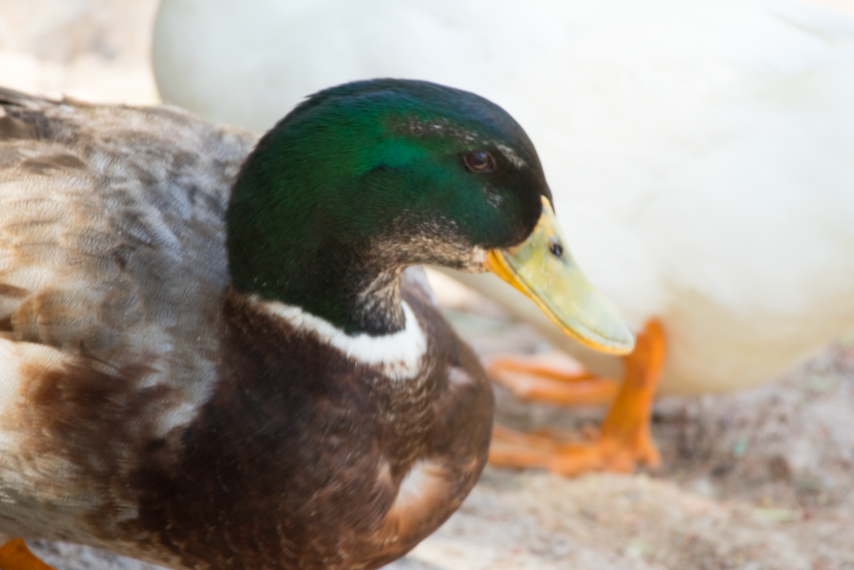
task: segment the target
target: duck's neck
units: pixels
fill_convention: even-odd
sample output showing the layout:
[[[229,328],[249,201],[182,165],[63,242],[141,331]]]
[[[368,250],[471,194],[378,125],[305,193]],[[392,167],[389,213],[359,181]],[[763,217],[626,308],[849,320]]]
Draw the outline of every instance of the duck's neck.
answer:
[[[374,336],[390,335],[406,328],[406,321],[401,302],[400,281],[403,267],[379,270],[369,271],[352,268],[348,271],[319,271],[320,275],[314,274],[303,280],[298,272],[293,275],[297,278],[291,280],[282,287],[262,292],[263,297],[296,306],[326,320],[350,335],[365,333]]]
[[[406,322],[401,303],[400,282],[404,266],[383,264],[367,252],[359,254],[352,244],[336,246],[328,243],[311,247],[313,240],[307,236],[303,238],[281,240],[267,251],[260,250],[233,252],[231,239],[229,261],[233,288],[242,293],[257,295],[264,299],[298,307],[307,312],[322,318],[348,334],[366,333],[375,336],[395,333],[405,328]]]

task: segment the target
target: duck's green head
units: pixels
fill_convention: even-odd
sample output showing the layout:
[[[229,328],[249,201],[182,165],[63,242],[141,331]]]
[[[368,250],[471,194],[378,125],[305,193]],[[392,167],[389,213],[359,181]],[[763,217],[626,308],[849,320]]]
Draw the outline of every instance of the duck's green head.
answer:
[[[345,84],[315,94],[291,112],[262,138],[243,166],[235,186],[227,216],[229,262],[233,285],[239,291],[299,306],[352,333],[381,334],[401,329],[404,318],[399,299],[399,275],[408,264],[435,264],[468,271],[493,270],[528,294],[563,328],[587,344],[613,352],[630,350],[634,338],[607,301],[595,291],[576,267],[554,221],[550,193],[536,151],[522,128],[500,107],[471,93],[420,81],[382,79]]]

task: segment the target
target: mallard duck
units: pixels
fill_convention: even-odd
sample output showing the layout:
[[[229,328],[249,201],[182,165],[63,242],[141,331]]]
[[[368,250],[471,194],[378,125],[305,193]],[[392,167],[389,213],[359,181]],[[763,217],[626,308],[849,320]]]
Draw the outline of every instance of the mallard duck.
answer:
[[[551,195],[533,145],[518,124],[501,108],[471,93],[420,81],[378,80],[346,84],[313,94],[258,141],[246,132],[209,123],[176,109],[89,105],[71,100],[53,101],[0,90],[0,466],[0,532],[7,537],[38,537],[81,543],[174,568],[370,569],[400,557],[449,517],[473,486],[487,458],[493,406],[491,387],[474,353],[450,330],[411,264],[432,263],[469,271],[493,270],[537,300],[555,321],[584,342],[616,353],[631,350],[633,334],[575,265],[554,218]],[[42,569],[17,538],[0,549],[2,570]]]
[[[636,369],[638,382],[623,383],[622,403],[608,417],[616,432],[632,434],[629,442],[619,435],[620,458],[608,451],[578,463],[536,462],[566,474],[590,467],[630,470],[636,461],[657,463],[657,454],[648,433],[649,403],[661,369],[661,394],[719,393],[750,388],[771,380],[854,324],[854,105],[854,23],[847,17],[817,8],[775,1],[680,0],[538,1],[519,3],[488,0],[317,2],[164,0],[157,18],[153,51],[156,77],[163,99],[256,130],[296,102],[300,93],[326,82],[383,76],[419,77],[484,93],[510,110],[536,139],[556,195],[558,217],[566,224],[576,255],[593,280],[638,330],[651,321],[647,357],[637,356],[626,368]],[[586,353],[539,315],[536,306],[489,276],[457,276],[539,327],[553,344],[579,357],[591,372],[613,377],[622,376],[620,359]],[[570,401],[614,399],[614,383],[532,382],[511,384],[519,392]],[[519,363],[504,361],[493,373],[510,381]]]

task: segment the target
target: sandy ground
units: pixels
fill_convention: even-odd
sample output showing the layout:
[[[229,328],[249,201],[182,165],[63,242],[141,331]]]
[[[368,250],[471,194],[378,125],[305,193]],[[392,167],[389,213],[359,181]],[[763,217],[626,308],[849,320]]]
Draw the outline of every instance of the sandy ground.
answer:
[[[760,569],[854,570],[854,334],[840,340],[777,383],[762,389],[730,396],[664,399],[656,404],[653,430],[665,460],[661,469],[634,475],[593,474],[570,480],[540,472],[520,472],[490,468],[459,512],[403,560],[389,567],[398,570],[561,569],[621,569],[664,568],[677,570]],[[0,0],[0,84],[29,91],[106,101],[157,102],[157,95],[148,62],[149,38],[156,0]],[[505,351],[532,353],[548,350],[547,344],[531,329],[512,320],[496,307],[461,288],[440,282],[438,288],[449,318],[484,358]],[[519,402],[503,389],[497,388],[499,421],[520,428],[551,426],[577,430],[596,424],[602,410],[571,410]],[[35,549],[60,570],[154,568],[148,565],[69,545],[37,543]],[[826,4],[854,12],[853,0],[822,0]]]

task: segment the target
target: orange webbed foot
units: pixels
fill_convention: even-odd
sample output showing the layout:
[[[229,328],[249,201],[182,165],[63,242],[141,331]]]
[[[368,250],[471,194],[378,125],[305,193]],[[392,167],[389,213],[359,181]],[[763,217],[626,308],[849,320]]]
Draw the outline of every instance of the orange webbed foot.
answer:
[[[0,549],[0,570],[55,570],[54,568],[44,563],[29,550],[22,538],[16,538],[5,543]]]
[[[613,398],[613,404],[603,423],[599,434],[588,441],[572,441],[568,438],[540,433],[524,434],[497,425],[493,433],[493,444],[490,450],[490,462],[496,465],[519,467],[538,467],[565,475],[576,475],[587,471],[602,470],[629,473],[639,464],[653,467],[660,464],[660,455],[651,435],[650,422],[653,398],[663,364],[666,342],[661,324],[654,320],[649,322],[638,336],[635,350],[624,358],[625,378]],[[546,366],[546,374],[542,374],[544,367],[538,363],[528,367],[516,360],[510,361],[502,360],[497,375],[502,384],[512,375],[522,379],[513,391],[518,394],[524,390],[534,394],[534,399],[569,404],[593,404],[586,392],[580,400],[565,396],[571,393],[576,384],[598,380],[602,382],[614,382],[577,372],[564,379],[558,379],[554,370]],[[559,397],[554,399],[548,398],[550,392],[558,391]],[[494,362],[489,371],[495,373]],[[598,397],[605,392],[601,388]]]
[[[496,382],[510,389],[516,397],[524,400],[546,402],[567,405],[604,405],[613,402],[619,390],[620,383],[613,379],[597,377],[583,369],[576,363],[558,354],[530,356],[507,356],[493,359],[486,364],[487,373]]]

